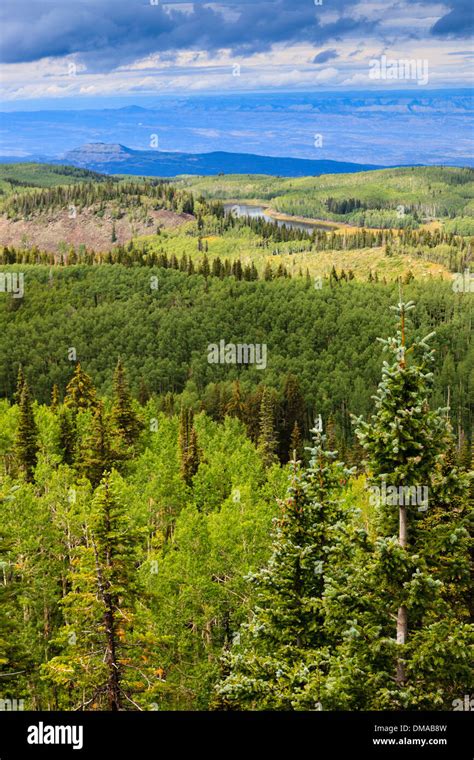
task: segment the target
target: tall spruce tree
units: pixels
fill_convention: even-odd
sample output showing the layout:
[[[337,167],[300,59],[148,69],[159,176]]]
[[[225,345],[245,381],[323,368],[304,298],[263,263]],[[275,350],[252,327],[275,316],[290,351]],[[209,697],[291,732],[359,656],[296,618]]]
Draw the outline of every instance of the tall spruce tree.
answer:
[[[273,389],[265,387],[262,395],[260,407],[260,419],[258,445],[265,466],[268,467],[277,461],[278,442],[275,427],[275,395]]]
[[[37,457],[39,448],[37,440],[38,438],[38,431],[34,417],[32,402],[29,387],[25,380],[22,387],[21,396],[19,407],[19,419],[15,445],[16,458],[19,469],[23,472],[27,481],[32,481],[37,461]]]
[[[153,679],[152,671],[148,665],[148,644],[138,630],[136,602],[141,592],[137,563],[138,532],[128,517],[121,492],[122,482],[117,473],[106,474],[95,492],[87,522],[85,540],[76,550],[69,577],[70,589],[62,601],[65,623],[55,642],[62,652],[49,660],[43,669],[44,677],[56,684],[60,691],[60,703],[64,709],[98,709],[115,711],[125,709],[136,709]],[[137,678],[143,678],[143,683],[136,684]]]
[[[249,578],[255,589],[255,600],[251,621],[242,626],[230,653],[224,656],[224,671],[228,673],[217,689],[223,703],[233,708],[285,710],[298,709],[319,709],[319,695],[315,684],[322,679],[328,644],[324,623],[324,578],[328,549],[345,518],[341,489],[349,474],[340,462],[335,461],[336,453],[325,449],[325,437],[313,430],[315,436],[308,470],[302,470],[299,463],[292,461],[290,484],[286,498],[280,503],[281,513],[276,523],[272,556],[267,566]]]
[[[123,365],[119,358],[115,371],[114,378],[114,391],[112,411],[112,420],[117,430],[119,435],[127,446],[133,446],[137,441],[140,434],[141,426],[139,419],[133,408],[133,401],[128,386]]]
[[[140,383],[138,395],[138,401],[141,406],[145,406],[151,397],[150,390],[146,382],[142,376],[140,379]]]
[[[61,452],[62,460],[65,464],[73,465],[75,460],[77,439],[77,418],[73,411],[63,405],[59,412],[59,444]]]
[[[450,708],[450,701],[470,684],[468,610],[463,591],[469,581],[469,534],[467,528],[467,477],[457,470],[446,456],[449,444],[449,425],[445,409],[430,410],[429,399],[433,383],[432,364],[435,357],[427,338],[415,340],[407,348],[405,317],[414,305],[400,303],[397,308],[401,325],[396,337],[383,341],[385,349],[394,356],[391,364],[384,362],[381,381],[376,398],[376,411],[369,423],[359,419],[357,433],[366,454],[371,496],[375,510],[377,535],[370,537],[355,536],[339,548],[339,562],[333,560],[328,576],[325,602],[327,627],[340,639],[333,655],[325,688],[325,700],[328,707],[346,709]],[[345,556],[352,569],[350,576],[341,568]]]
[[[24,583],[20,579],[20,575],[15,573],[15,564],[16,558],[13,549],[13,541],[11,535],[0,527],[0,608],[3,612],[0,616],[0,676],[2,680],[2,699],[17,699],[20,692],[18,683],[19,677],[27,667],[32,667],[28,654],[25,650],[21,635],[22,621],[17,612],[21,607],[20,598],[24,591]],[[0,493],[0,508],[4,499],[11,498],[12,494]]]
[[[306,404],[300,386],[298,379],[295,375],[289,373],[285,379],[283,395],[281,436],[280,441],[280,457],[282,461],[287,461],[293,459],[293,448],[291,443],[296,424],[301,436],[306,432]]]
[[[226,412],[228,415],[237,417],[240,421],[244,419],[245,407],[244,402],[242,396],[242,391],[239,380],[235,380],[232,385],[232,394],[230,399],[227,405]]]
[[[196,431],[194,425],[194,415],[193,410],[182,407],[180,415],[179,432],[179,436],[178,440],[180,455],[180,467],[181,475],[186,484],[190,486],[193,478],[199,467],[200,459],[200,455]]]
[[[23,387],[25,383],[25,377],[22,365],[20,363],[18,371],[17,378],[16,390],[13,397],[14,402],[18,405],[20,404]]]
[[[66,393],[64,401],[65,405],[76,412],[87,409],[95,409],[98,402],[96,392],[91,378],[82,368],[79,362],[75,368],[73,376],[69,382],[66,389]]]
[[[290,441],[290,447],[289,452],[290,458],[292,457],[299,460],[303,459],[304,452],[303,447],[303,443],[300,429],[298,423],[295,421]]]
[[[108,419],[102,402],[99,402],[96,409],[93,420],[90,434],[85,442],[84,450],[81,454],[79,466],[94,487],[98,486],[105,472],[112,469],[117,463],[120,457],[113,447],[111,433]]]

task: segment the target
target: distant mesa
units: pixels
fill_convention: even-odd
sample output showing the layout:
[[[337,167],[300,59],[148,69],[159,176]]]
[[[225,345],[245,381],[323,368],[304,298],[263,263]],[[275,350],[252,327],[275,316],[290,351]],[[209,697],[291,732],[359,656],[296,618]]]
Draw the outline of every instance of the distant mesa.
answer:
[[[133,155],[133,151],[120,144],[94,143],[90,143],[68,152],[60,159],[70,163],[84,166],[88,163],[95,162],[101,163],[108,162],[116,162],[128,160]]]
[[[261,174],[296,177],[336,173],[347,173],[365,171],[384,167],[372,164],[360,164],[327,160],[315,160],[286,157],[277,157],[243,153],[215,152],[197,154],[151,150],[135,150],[118,143],[89,143],[65,153],[57,162],[111,174],[141,175],[171,177],[183,174],[201,175],[230,174]]]
[[[150,109],[144,108],[140,106],[136,105],[128,105],[130,106],[125,106],[118,109],[117,110],[122,112],[129,113],[148,113]]]

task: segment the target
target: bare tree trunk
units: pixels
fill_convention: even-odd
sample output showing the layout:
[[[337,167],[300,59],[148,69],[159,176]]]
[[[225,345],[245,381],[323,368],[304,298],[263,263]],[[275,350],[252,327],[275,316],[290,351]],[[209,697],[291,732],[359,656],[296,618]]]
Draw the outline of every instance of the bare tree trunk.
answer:
[[[399,545],[406,549],[407,543],[407,520],[406,507],[402,504],[399,509]]]
[[[397,617],[397,644],[402,645],[406,643],[408,632],[408,628],[407,611],[405,606],[399,606]],[[399,513],[399,545],[405,548],[407,545],[407,520],[406,507],[400,504]],[[400,657],[397,659],[396,682],[401,685],[405,682],[406,677],[404,664]]]
[[[109,594],[104,594],[104,601],[106,605],[105,620],[107,643],[106,661],[109,673],[107,688],[107,694],[110,711],[117,711],[121,709],[121,700],[119,680],[119,669],[117,661],[115,642],[115,623],[112,600]]]
[[[108,669],[107,692],[107,698],[110,711],[117,711],[121,709],[120,674],[116,651],[116,637],[114,607],[114,601],[108,590],[109,583],[104,581],[96,546],[93,544],[95,557],[98,586],[100,595],[104,603],[105,608],[104,617],[104,622],[106,638],[106,647],[105,660]]]

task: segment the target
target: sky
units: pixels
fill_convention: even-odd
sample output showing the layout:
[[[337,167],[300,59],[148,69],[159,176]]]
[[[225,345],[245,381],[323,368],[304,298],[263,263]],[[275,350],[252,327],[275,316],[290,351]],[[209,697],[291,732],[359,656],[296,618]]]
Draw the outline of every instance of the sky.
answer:
[[[394,0],[224,0],[217,2],[198,2],[147,0],[2,0],[0,7],[0,109],[17,111],[55,102],[57,108],[96,102],[98,107],[112,97],[135,103],[146,97],[203,94],[299,91],[342,91],[380,89],[466,88],[472,86],[473,62],[474,1],[470,0],[414,1]],[[394,72],[392,80],[374,70],[374,62],[385,59]],[[418,68],[401,69],[389,63],[415,59]]]

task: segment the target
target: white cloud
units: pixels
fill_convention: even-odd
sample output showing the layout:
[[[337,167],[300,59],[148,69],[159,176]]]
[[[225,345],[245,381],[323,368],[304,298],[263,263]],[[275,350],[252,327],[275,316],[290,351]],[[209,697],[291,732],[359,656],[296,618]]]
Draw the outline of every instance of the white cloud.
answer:
[[[363,42],[347,39],[334,43],[338,56],[328,67],[322,69],[312,64],[315,54],[322,51],[320,47],[308,44],[280,45],[269,51],[254,53],[248,56],[233,57],[230,49],[221,49],[212,54],[204,50],[182,51],[174,59],[158,54],[105,74],[87,70],[73,55],[60,59],[45,59],[31,64],[25,63],[4,65],[0,97],[7,101],[31,99],[71,97],[85,95],[110,96],[129,93],[152,94],[162,92],[182,95],[186,92],[228,92],[260,90],[332,88],[379,87],[385,83],[371,81],[368,77],[370,59],[379,57],[383,54],[395,58],[420,58],[429,60],[430,86],[470,86],[472,73],[466,50],[466,41],[458,40],[442,45],[434,39],[395,41],[390,45],[375,38],[369,38]],[[234,66],[240,64],[240,76],[233,76]]]

